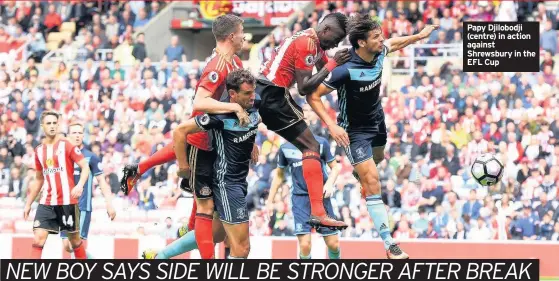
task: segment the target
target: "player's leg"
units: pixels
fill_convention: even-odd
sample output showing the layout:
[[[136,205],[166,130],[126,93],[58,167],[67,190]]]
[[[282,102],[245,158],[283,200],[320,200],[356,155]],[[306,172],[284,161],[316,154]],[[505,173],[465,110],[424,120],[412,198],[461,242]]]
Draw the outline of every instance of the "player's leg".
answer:
[[[187,150],[187,154],[189,158],[189,164],[191,168],[190,185],[194,188],[196,203],[196,212],[194,226],[195,239],[202,259],[213,259],[215,246],[213,239],[213,222],[214,205],[213,192],[211,186],[213,171],[213,165],[216,154],[212,151],[207,151],[201,150],[194,146],[188,146]]]
[[[59,233],[60,226],[59,226],[56,213],[54,211],[54,206],[48,206],[39,204],[35,215],[35,219],[33,224],[33,228],[34,236],[30,254],[30,259],[41,259],[42,255],[42,251],[45,243],[50,232],[55,234]]]
[[[87,241],[89,230],[91,219],[91,211],[84,211],[80,213],[80,237],[82,240],[84,246],[87,250]],[[60,233],[60,237],[61,237],[63,242],[63,246],[66,252],[70,253],[72,258],[75,258],[73,248],[69,240],[66,231]],[[86,255],[88,259],[93,259],[93,256],[86,251]]]
[[[87,259],[87,255],[85,249],[85,245],[82,240],[80,236],[80,222],[81,222],[79,209],[77,205],[63,205],[61,206],[55,206],[54,209],[57,215],[57,219],[59,222],[61,231],[65,231],[69,241],[71,245],[76,259]]]
[[[221,181],[214,186],[214,199],[219,216],[223,224],[230,248],[230,252],[229,259],[245,259],[248,257],[250,250],[248,215],[248,211],[246,201],[246,186],[226,184],[225,182]]]
[[[130,164],[126,165],[123,169],[123,176],[121,179],[121,188],[127,195],[129,191],[130,192],[136,183],[144,173],[155,166],[160,165],[176,160],[175,151],[174,153],[173,143],[171,142],[165,146],[143,161],[139,163],[135,164]]]
[[[339,231],[326,228],[321,228],[317,231],[322,235],[328,249],[328,253],[329,259],[341,259],[341,251],[339,245]],[[324,205],[328,215],[330,216],[334,216],[334,210],[330,198],[324,198]]]
[[[311,259],[311,233],[312,227],[309,222],[311,213],[310,210],[310,201],[308,195],[291,195],[291,202],[294,225],[294,234],[297,238],[299,243],[299,255],[300,259]]]
[[[338,221],[327,216],[322,202],[323,190],[323,174],[319,150],[320,146],[305,122],[302,109],[296,104],[288,91],[284,88],[267,84],[261,80],[258,80],[256,91],[262,97],[262,104],[259,110],[263,122],[269,129],[274,131],[297,147],[303,153],[303,176],[308,189],[310,200],[312,219],[313,224],[332,227],[338,227],[343,228],[348,226],[344,222]]]
[[[152,250],[148,250],[144,251],[143,256],[144,259],[169,259],[198,248],[196,241],[195,230],[191,230],[183,236],[173,242],[158,252]],[[217,213],[214,213],[213,228],[213,240],[215,244],[222,242],[225,238],[225,232],[222,224]]]
[[[381,189],[377,167],[373,159],[373,150],[371,144],[376,136],[372,135],[359,133],[350,133],[350,146],[346,148],[346,153],[348,158],[352,164],[361,184],[366,202],[368,211],[376,229],[379,233],[384,243],[384,246],[390,259],[405,259],[409,257],[405,254],[393,240],[389,226],[388,213],[382,200],[381,195]]]

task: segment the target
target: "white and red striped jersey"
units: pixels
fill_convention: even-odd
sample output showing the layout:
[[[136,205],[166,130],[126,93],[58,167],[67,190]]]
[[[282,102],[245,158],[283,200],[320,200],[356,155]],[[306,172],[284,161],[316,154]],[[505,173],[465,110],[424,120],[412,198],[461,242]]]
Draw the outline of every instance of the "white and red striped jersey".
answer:
[[[39,203],[46,205],[64,205],[77,204],[78,200],[71,197],[71,192],[75,185],[74,180],[74,163],[81,161],[84,157],[79,148],[74,146],[64,139],[60,139],[53,144],[40,144],[35,150],[35,164],[37,171],[42,171],[44,178],[44,182],[42,188],[42,195]]]
[[[308,70],[312,71],[317,61],[322,59],[325,63],[327,60],[324,50],[321,49],[318,38],[314,29],[310,28],[299,32],[290,37],[285,39],[273,52],[271,58],[262,65],[259,72],[267,78],[271,82],[278,86],[289,88],[295,84],[295,69]]]

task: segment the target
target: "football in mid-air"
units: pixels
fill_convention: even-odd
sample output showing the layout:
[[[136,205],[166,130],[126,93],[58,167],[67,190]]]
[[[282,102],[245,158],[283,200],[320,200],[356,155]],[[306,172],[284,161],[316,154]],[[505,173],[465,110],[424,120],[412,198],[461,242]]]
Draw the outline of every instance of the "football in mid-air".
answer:
[[[504,170],[504,166],[499,159],[497,159],[493,154],[487,153],[479,156],[474,160],[471,170],[472,175],[477,182],[483,186],[491,186],[497,184],[501,179],[503,175]]]

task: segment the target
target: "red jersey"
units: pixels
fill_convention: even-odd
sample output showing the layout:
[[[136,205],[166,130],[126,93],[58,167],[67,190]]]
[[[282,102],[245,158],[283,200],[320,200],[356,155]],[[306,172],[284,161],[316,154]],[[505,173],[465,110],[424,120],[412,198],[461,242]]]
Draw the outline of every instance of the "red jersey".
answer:
[[[273,52],[271,58],[262,65],[260,72],[271,82],[278,86],[289,88],[295,84],[295,69],[308,70],[312,71],[317,61],[322,59],[325,63],[328,59],[323,49],[321,49],[318,38],[314,29],[310,28],[299,32],[290,37],[285,39]]]
[[[42,188],[42,195],[40,200],[40,204],[47,205],[64,205],[77,204],[78,200],[71,197],[71,192],[75,185],[74,180],[74,163],[81,161],[84,157],[79,148],[74,146],[64,139],[60,139],[53,144],[41,144],[35,150],[35,165],[37,171],[42,171],[44,178],[44,182]]]
[[[196,87],[196,91],[200,86],[212,93],[212,99],[220,100],[226,93],[226,83],[225,83],[227,75],[232,71],[236,69],[242,68],[242,62],[236,54],[230,62],[223,56],[214,50],[214,51],[202,73],[202,74]],[[209,137],[207,132],[198,132],[200,133],[190,134],[187,137],[187,142],[192,145],[200,149],[208,151],[211,147]],[[205,113],[201,111],[194,111],[191,116],[194,117]]]

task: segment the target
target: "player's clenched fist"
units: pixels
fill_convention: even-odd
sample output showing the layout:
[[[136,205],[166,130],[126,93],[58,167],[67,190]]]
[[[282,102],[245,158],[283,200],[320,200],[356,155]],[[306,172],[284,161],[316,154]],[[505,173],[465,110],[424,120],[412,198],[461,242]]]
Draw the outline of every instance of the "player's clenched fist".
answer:
[[[334,60],[336,61],[337,65],[341,65],[348,61],[351,57],[351,55],[348,48],[342,48],[336,52],[334,56]]]

